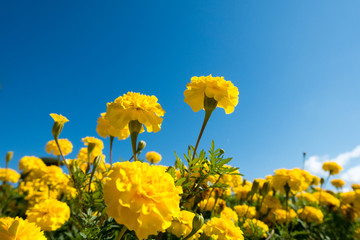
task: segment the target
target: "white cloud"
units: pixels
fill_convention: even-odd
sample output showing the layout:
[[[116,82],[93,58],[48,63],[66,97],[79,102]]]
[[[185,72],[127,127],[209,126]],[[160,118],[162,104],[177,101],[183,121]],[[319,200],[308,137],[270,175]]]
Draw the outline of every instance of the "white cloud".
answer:
[[[332,161],[336,162],[340,165],[344,167],[350,160],[356,158],[360,157],[360,145],[353,149],[352,151],[339,154],[336,158],[329,160]]]
[[[360,183],[360,165],[353,167],[345,171],[341,176],[341,178],[345,181],[350,184],[355,183]]]
[[[320,176],[324,175],[324,171],[322,169],[322,165],[324,161],[324,160],[321,159],[327,159],[327,157],[321,157],[315,155],[310,157],[305,161],[305,169],[314,174]]]
[[[345,169],[339,177],[348,183],[360,183],[360,165],[346,169],[346,165],[352,160],[360,157],[360,144],[351,151],[342,153],[335,157],[336,158],[331,158],[327,155],[323,156],[319,156],[315,155],[309,157],[305,162],[305,169],[314,174],[321,177],[327,177],[328,173],[324,172],[322,168],[323,163],[327,161],[333,161],[337,163]]]

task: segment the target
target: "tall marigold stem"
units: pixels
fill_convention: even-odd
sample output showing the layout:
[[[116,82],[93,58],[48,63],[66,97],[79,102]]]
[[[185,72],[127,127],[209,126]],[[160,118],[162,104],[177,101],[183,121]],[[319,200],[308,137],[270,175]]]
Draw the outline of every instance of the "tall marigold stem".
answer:
[[[192,158],[193,160],[196,154],[197,148],[199,144],[201,138],[207,123],[212,113],[215,109],[217,105],[218,102],[213,98],[207,97],[205,93],[204,96],[204,105],[205,115],[202,127],[199,134]]]
[[[133,120],[129,122],[129,128],[131,140],[133,155],[134,161],[137,161],[137,138],[142,126],[142,124],[137,120]]]
[[[209,120],[212,113],[212,111],[210,112],[211,111],[206,111],[205,114],[204,120],[198,137],[195,147],[192,158],[193,159],[195,158],[196,152],[201,138],[208,121]]]
[[[110,136],[110,150],[109,154],[110,160],[110,165],[112,168],[112,148],[113,144],[114,136]]]
[[[64,163],[66,166],[69,172],[70,175],[71,173],[68,163],[67,163],[65,158],[60,147],[59,143],[57,138],[54,138],[56,144],[58,148],[64,162]]]
[[[119,233],[118,237],[117,235],[117,240],[121,240],[122,236],[124,235],[127,230],[127,226],[126,228],[125,224]]]

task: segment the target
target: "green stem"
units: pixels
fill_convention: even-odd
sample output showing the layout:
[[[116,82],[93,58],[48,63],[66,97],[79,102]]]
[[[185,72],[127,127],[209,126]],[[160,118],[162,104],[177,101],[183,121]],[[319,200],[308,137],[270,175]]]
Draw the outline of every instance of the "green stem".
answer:
[[[212,111],[205,111],[205,115],[203,123],[197,140],[194,151],[192,158],[193,159],[195,158],[196,152],[201,138],[208,121],[209,120],[212,113]]]
[[[117,240],[121,240],[122,236],[124,235],[127,230],[127,226],[126,228],[125,224],[119,233],[118,237],[117,235]]]
[[[140,131],[141,131],[142,125],[138,120],[131,120],[129,123],[129,128],[131,140],[133,155],[134,161],[137,161],[137,138]]]
[[[202,211],[206,211],[204,210],[206,209],[209,202],[209,198],[210,199],[212,194],[214,190],[214,188],[212,188],[211,192],[210,190],[210,194],[208,200],[208,201],[205,205],[204,209],[202,209]],[[218,183],[221,177],[220,175],[219,177],[214,184],[215,185]]]
[[[139,133],[138,132],[135,132],[131,133],[131,142],[132,146],[133,156],[134,161],[137,161],[136,147],[137,143],[137,137]]]
[[[114,136],[110,136],[110,151],[109,155],[110,159],[110,165],[112,168],[112,148],[113,144]]]
[[[69,172],[70,175],[71,173],[68,163],[67,163],[65,158],[60,147],[59,143],[57,138],[54,139],[57,146],[62,157],[63,161],[67,168]]]

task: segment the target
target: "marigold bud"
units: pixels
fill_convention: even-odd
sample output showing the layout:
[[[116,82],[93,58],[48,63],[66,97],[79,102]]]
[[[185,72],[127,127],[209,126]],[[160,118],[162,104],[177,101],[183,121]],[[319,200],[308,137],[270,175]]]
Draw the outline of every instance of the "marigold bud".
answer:
[[[203,214],[195,214],[194,218],[193,219],[192,225],[193,227],[192,232],[196,233],[199,229],[200,230],[204,223],[204,219],[202,215]]]
[[[14,154],[12,151],[8,151],[6,155],[6,163],[9,163],[13,157],[13,153]]]
[[[137,148],[137,152],[139,152],[143,150],[146,146],[146,142],[142,140],[138,142]]]
[[[257,191],[259,187],[259,183],[256,179],[255,181],[254,179],[252,187],[250,194],[251,195],[255,194]]]
[[[67,118],[61,115],[55,114],[53,113],[49,115],[55,120],[53,121],[55,121],[52,129],[52,133],[54,137],[54,139],[58,139],[58,137],[60,134],[62,130],[65,123],[69,121]]]
[[[260,191],[260,194],[264,197],[267,195],[270,190],[270,184],[267,180],[263,185],[263,186]]]

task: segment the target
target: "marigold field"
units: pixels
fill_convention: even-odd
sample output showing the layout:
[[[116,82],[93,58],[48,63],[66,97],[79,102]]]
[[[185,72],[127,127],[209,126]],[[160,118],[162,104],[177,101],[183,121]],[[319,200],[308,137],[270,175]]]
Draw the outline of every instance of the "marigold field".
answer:
[[[204,122],[199,124],[199,138],[188,140],[195,143],[184,155],[174,155],[174,166],[161,166],[161,153],[145,151],[146,143],[138,140],[138,135],[145,131],[150,132],[160,132],[165,112],[155,96],[149,96],[139,93],[129,92],[108,103],[105,113],[99,113],[96,129],[100,137],[104,138],[109,154],[105,160],[103,140],[93,137],[83,137],[84,147],[80,149],[76,159],[65,158],[74,150],[71,141],[65,138],[59,138],[63,128],[69,123],[67,117],[54,113],[50,114],[54,121],[52,131],[53,139],[46,144],[45,150],[55,157],[42,159],[36,156],[24,156],[19,160],[18,170],[7,168],[13,153],[8,151],[4,163],[5,167],[0,169],[0,240],[74,239],[165,239],[169,240],[182,239],[220,239],[360,239],[360,185],[353,183],[351,191],[343,191],[344,181],[335,177],[343,168],[334,162],[324,162],[323,169],[329,176],[325,179],[317,177],[302,169],[276,169],[273,175],[249,181],[243,178],[240,169],[231,165],[231,158],[225,157],[224,151],[212,142],[208,150],[197,150],[199,142],[213,111],[221,107],[225,112],[224,117],[234,111],[238,101],[239,90],[231,81],[209,75],[192,78],[184,93],[185,101],[195,113],[204,109]],[[130,137],[133,156],[127,161],[113,162],[112,147],[114,139],[122,140]],[[336,191],[327,190],[331,184]]]

